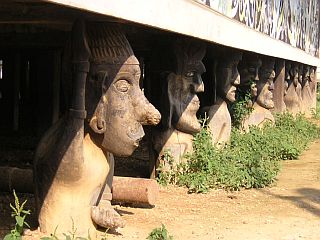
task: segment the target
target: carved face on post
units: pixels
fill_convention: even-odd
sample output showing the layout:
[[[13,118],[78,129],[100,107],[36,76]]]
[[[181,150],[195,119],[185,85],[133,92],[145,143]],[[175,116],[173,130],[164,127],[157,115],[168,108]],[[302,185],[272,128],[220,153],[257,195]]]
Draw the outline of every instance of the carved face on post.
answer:
[[[310,66],[306,65],[304,65],[303,68],[303,73],[302,86],[304,87],[309,85],[310,78],[311,72]]]
[[[294,63],[293,65],[292,63],[290,70],[289,75],[290,73],[290,79],[292,80],[295,87],[298,85],[299,79],[299,67],[298,63]]]
[[[256,54],[252,55],[245,55],[239,66],[239,70],[241,77],[241,82],[245,85],[249,85],[251,90],[251,94],[252,98],[256,98],[258,94],[257,90],[257,86],[256,84],[258,80],[259,82],[259,70],[261,66],[262,62]]]
[[[240,83],[240,75],[237,67],[242,57],[242,53],[233,51],[226,53],[223,58],[219,60],[216,71],[217,85],[217,92],[220,97],[227,100],[233,103],[236,99],[236,91],[237,87]]]
[[[316,67],[310,67],[310,77],[309,78],[310,82],[314,82],[315,81],[315,77]]]
[[[92,111],[89,115],[93,114],[90,120],[90,126],[95,133],[104,134],[102,144],[103,148],[117,156],[129,156],[138,146],[141,139],[144,135],[144,131],[141,125],[154,124],[158,124],[160,120],[160,114],[148,101],[145,97],[139,86],[139,82],[141,74],[138,61],[134,55],[130,46],[124,35],[118,28],[105,25],[99,25],[101,26],[88,28],[89,41],[92,57],[89,76],[88,87],[92,87],[85,92],[89,92],[88,99],[91,104],[98,100],[95,108],[86,108]]]
[[[301,85],[302,84],[304,72],[303,68],[304,70],[303,64],[299,64],[298,69],[299,72],[298,73],[299,78],[298,76],[298,81]]]
[[[259,81],[257,82],[257,86],[258,94],[256,102],[261,106],[267,109],[271,109],[274,108],[273,95],[274,83],[273,83],[275,76],[274,66],[275,62],[274,59],[268,58],[267,57],[263,59],[263,62],[259,72]]]
[[[205,68],[201,60],[204,56],[205,52],[205,46],[190,40],[185,39],[177,42],[175,46],[175,52],[177,63],[177,67],[176,71],[168,76],[168,86],[167,90],[168,95],[169,113],[166,120],[167,122],[166,126],[170,129],[172,124],[177,130],[192,134],[200,131],[201,126],[197,119],[196,114],[200,106],[200,102],[197,93],[204,91],[204,85],[202,81],[201,74],[205,72]]]
[[[290,75],[291,65],[292,67],[291,62],[287,61],[285,63],[285,74],[284,89],[284,96],[288,95],[287,94],[288,89],[290,80],[291,79]]]

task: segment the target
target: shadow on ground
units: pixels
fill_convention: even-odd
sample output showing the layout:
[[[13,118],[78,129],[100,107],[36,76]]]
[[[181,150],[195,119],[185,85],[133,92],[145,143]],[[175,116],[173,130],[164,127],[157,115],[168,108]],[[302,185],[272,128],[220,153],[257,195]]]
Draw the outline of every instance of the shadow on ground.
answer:
[[[277,194],[272,192],[265,189],[260,189],[259,191],[267,195],[269,195],[273,197],[292,202],[295,206],[304,210],[318,217],[320,217],[320,191],[319,189],[311,188],[299,188],[295,190],[294,191],[298,194],[296,195],[291,195]]]

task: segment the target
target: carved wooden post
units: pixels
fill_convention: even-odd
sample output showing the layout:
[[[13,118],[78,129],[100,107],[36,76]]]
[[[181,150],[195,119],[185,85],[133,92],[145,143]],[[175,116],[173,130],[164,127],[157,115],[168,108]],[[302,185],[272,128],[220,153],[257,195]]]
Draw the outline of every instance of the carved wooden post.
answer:
[[[275,61],[272,57],[265,56],[261,56],[262,64],[260,68],[258,68],[258,77],[259,78],[255,79],[256,83],[256,96],[253,100],[253,109],[251,113],[244,119],[242,129],[249,132],[249,126],[252,125],[260,127],[263,127],[264,124],[268,122],[274,124],[275,120],[269,109],[273,109],[274,105],[273,98],[274,83],[275,73],[274,69]]]
[[[215,65],[214,63],[214,69],[211,70],[214,72],[214,79],[209,79],[215,82],[215,85],[216,99],[213,105],[205,107],[200,111],[206,112],[208,119],[208,126],[209,126],[212,138],[212,143],[218,147],[222,147],[225,143],[229,141],[231,133],[231,117],[227,105],[228,102],[232,102],[236,101],[236,90],[241,81],[240,79],[240,75],[237,68],[239,62],[242,58],[242,54],[240,51],[232,49],[222,51]],[[213,96],[215,93],[210,91],[206,94]],[[216,52],[211,55],[217,54]]]
[[[285,61],[282,59],[280,59],[276,61],[275,69],[276,75],[276,77],[274,83],[273,97],[274,101],[274,112],[281,113],[279,112],[284,112],[286,108],[284,101],[284,97],[285,77]]]
[[[38,219],[39,221],[40,231],[48,234],[53,233],[58,226],[58,233],[67,232],[74,223],[79,229],[79,235],[86,236],[89,234],[91,238],[95,238],[95,228],[90,217],[91,206],[85,203],[87,194],[81,190],[88,187],[83,180],[83,176],[85,171],[88,167],[84,165],[83,147],[84,129],[84,120],[86,116],[85,105],[85,86],[87,74],[89,70],[89,52],[86,43],[84,26],[84,22],[79,21],[74,24],[72,32],[73,71],[73,90],[72,103],[70,107],[68,115],[59,121],[48,130],[40,141],[35,155],[34,168],[35,196],[37,208],[39,214]]]
[[[185,154],[192,151],[192,145],[193,135],[201,130],[201,126],[197,118],[196,114],[200,106],[200,101],[197,94],[204,91],[204,85],[201,76],[205,71],[205,67],[202,62],[206,49],[205,45],[200,42],[194,40],[181,38],[175,42],[174,49],[177,65],[174,71],[170,72],[163,87],[163,91],[161,111],[162,119],[162,129],[154,130],[153,148],[159,156],[158,161],[162,163],[166,169],[186,161]]]
[[[311,71],[313,75],[311,75],[310,80],[311,80],[310,83],[311,90],[313,95],[312,100],[313,98],[312,105],[312,109],[316,110],[317,98],[317,67],[311,67],[312,69]]]
[[[124,222],[120,216],[111,206],[112,195],[111,191],[112,183],[114,159],[113,154],[117,156],[130,156],[138,146],[141,139],[144,135],[142,125],[158,124],[160,120],[160,114],[148,101],[139,87],[140,71],[139,64],[124,34],[117,25],[105,23],[86,23],[78,21],[73,25],[71,46],[67,50],[72,46],[72,54],[65,54],[68,58],[67,62],[73,62],[72,86],[72,101],[68,114],[50,128],[40,142],[35,159],[36,198],[38,202],[40,231],[47,233],[52,233],[58,224],[57,235],[69,231],[73,225],[77,227],[79,236],[85,236],[89,234],[91,239],[96,239],[96,225],[108,228],[124,227]]]

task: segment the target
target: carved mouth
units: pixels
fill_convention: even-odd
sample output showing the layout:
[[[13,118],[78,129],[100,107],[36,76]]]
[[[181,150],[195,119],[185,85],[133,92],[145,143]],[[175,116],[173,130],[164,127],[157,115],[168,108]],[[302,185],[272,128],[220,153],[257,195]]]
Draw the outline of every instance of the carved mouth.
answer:
[[[139,145],[139,143],[144,136],[145,134],[141,124],[137,122],[132,126],[129,126],[128,130],[127,131],[127,136],[131,139],[133,140],[133,145],[136,147],[140,146]]]
[[[195,94],[194,94],[190,96],[185,103],[185,104],[189,110],[192,110],[197,111],[200,107],[200,101],[197,95]]]

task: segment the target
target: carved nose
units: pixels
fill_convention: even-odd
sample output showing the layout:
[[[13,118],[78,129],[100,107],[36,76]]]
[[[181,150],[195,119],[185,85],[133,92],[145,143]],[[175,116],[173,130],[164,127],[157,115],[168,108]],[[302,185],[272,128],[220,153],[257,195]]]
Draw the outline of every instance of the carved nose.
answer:
[[[194,83],[190,84],[190,90],[193,94],[194,93],[204,92],[204,84],[201,78],[200,79],[198,82],[199,83]]]
[[[272,82],[270,83],[269,84],[269,88],[267,89],[271,90],[274,90],[274,83]]]
[[[237,76],[233,84],[233,85],[237,85],[235,86],[240,85],[240,74],[237,74]]]
[[[161,114],[160,113],[146,98],[143,94],[142,91],[136,99],[137,99],[135,106],[135,112],[138,123],[139,122],[143,125],[156,125],[160,122],[161,118]]]
[[[145,111],[140,121],[141,124],[144,125],[156,125],[160,122],[161,118],[161,114],[160,113],[152,104],[148,102],[145,108]]]
[[[257,72],[255,75],[255,76],[254,80],[257,81],[259,81],[259,76]]]
[[[194,93],[204,92],[204,84],[200,75],[198,73],[193,80],[193,82],[191,86],[192,86],[191,89],[192,87],[192,91],[194,91]]]

